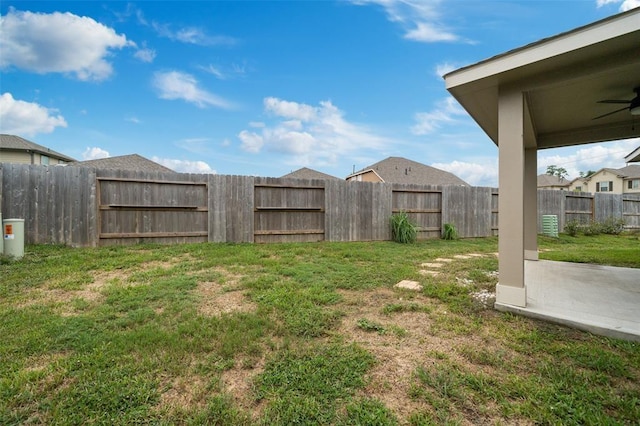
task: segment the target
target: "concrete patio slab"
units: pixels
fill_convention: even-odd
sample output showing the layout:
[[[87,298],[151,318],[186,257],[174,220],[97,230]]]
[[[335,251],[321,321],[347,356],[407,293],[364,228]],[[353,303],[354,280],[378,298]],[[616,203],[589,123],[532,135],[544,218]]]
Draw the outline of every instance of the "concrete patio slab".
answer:
[[[640,342],[640,269],[615,267],[539,260],[541,261],[525,261],[525,275],[527,307],[523,308],[496,302],[495,307],[498,311],[512,312],[526,316],[554,322],[601,335]]]

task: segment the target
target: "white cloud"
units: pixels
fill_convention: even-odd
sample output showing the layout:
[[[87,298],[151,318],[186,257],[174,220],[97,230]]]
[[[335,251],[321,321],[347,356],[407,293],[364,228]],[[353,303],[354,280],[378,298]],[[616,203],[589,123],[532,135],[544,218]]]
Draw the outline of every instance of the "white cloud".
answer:
[[[456,41],[460,38],[452,33],[445,30],[438,25],[426,22],[417,22],[415,28],[407,31],[405,35],[406,39],[422,42]]]
[[[262,148],[264,144],[263,137],[254,132],[250,132],[246,130],[242,130],[238,135],[242,145],[241,144],[242,149],[248,152],[253,153],[258,153]]]
[[[2,133],[13,134],[24,136],[33,136],[39,133],[51,133],[57,127],[68,127],[63,115],[57,114],[57,110],[44,107],[38,104],[14,99],[11,93],[6,92],[0,96],[0,128]]]
[[[598,144],[538,151],[538,169],[537,174],[545,174],[547,166],[554,165],[567,169],[569,180],[578,177],[580,172],[585,172],[589,170],[597,171],[605,167],[614,168],[621,168],[625,166],[624,157],[640,144],[640,138],[628,140]],[[448,163],[433,163],[431,166],[453,173],[471,185],[498,187],[498,161],[497,157],[482,159],[473,159],[469,161],[460,161],[456,160]]]
[[[136,124],[140,124],[141,122],[141,120],[134,116],[129,117],[125,118],[125,122],[126,121]]]
[[[79,80],[104,80],[113,73],[112,65],[105,59],[110,55],[112,50],[135,45],[123,35],[119,35],[112,29],[88,17],[82,17],[69,13],[54,12],[50,14],[26,12],[9,9],[8,13],[0,19],[0,43],[2,54],[0,58],[0,68],[14,67],[38,73],[58,72],[63,73],[74,73]]]
[[[141,61],[146,63],[150,63],[154,61],[154,60],[157,55],[156,51],[152,49],[144,47],[139,49],[134,53],[134,57],[135,57]]]
[[[202,108],[208,106],[212,106],[227,109],[233,108],[232,103],[220,97],[201,88],[198,81],[192,75],[176,71],[171,71],[167,72],[155,72],[153,79],[153,86],[157,89],[159,98],[173,100],[183,100],[187,102],[192,103]]]
[[[440,128],[444,124],[450,124],[456,121],[460,117],[468,116],[466,112],[457,102],[453,97],[449,96],[438,102],[436,109],[428,112],[417,112],[414,117],[416,124],[411,129],[412,133],[419,135],[423,135],[431,133]]]
[[[437,76],[442,77],[448,73],[458,68],[458,66],[450,63],[444,62],[446,63],[437,64],[436,67],[435,72]]]
[[[296,119],[304,121],[309,121],[313,119],[316,113],[316,108],[309,105],[281,100],[273,97],[264,98],[264,106],[266,111],[272,113],[277,116],[289,119]]]
[[[538,152],[538,174],[545,173],[547,166],[554,165],[565,168],[570,179],[578,177],[580,172],[585,172],[589,170],[597,171],[604,167],[615,168],[621,168],[625,166],[624,157],[640,144],[640,138],[635,138],[622,141],[586,145],[581,148],[563,148]]]
[[[219,67],[209,64],[211,65],[209,65],[205,67],[200,67],[202,70],[208,73],[213,75],[217,78],[221,80],[225,80],[227,78],[226,74],[223,73]]]
[[[182,173],[214,174],[217,173],[206,162],[202,161],[194,161],[162,158],[154,156],[150,159],[155,162],[171,169],[177,172]]]
[[[483,186],[498,187],[498,158],[489,158],[481,163],[472,162],[454,161],[447,163],[437,163],[431,164],[431,166],[440,169],[451,172],[473,186]]]
[[[152,22],[151,27],[162,37],[168,38],[174,41],[190,44],[206,46],[223,45],[233,45],[237,43],[235,38],[227,36],[214,36],[207,34],[204,29],[196,27],[186,27],[175,30],[168,24],[163,24],[156,22]]]
[[[233,64],[229,66],[226,66],[210,64],[206,66],[199,66],[198,68],[207,73],[213,75],[220,80],[226,80],[238,77],[246,74],[246,66],[244,65]]]
[[[98,147],[87,147],[83,153],[82,152],[82,156],[83,160],[93,160],[98,159],[107,158],[111,157],[109,152]]]
[[[363,5],[374,4],[382,7],[385,11],[389,20],[397,23],[403,26],[405,33],[404,38],[411,40],[422,42],[444,42],[459,41],[460,37],[448,29],[441,21],[442,20],[439,8],[440,1],[400,0],[350,0],[357,5]]]
[[[639,7],[640,7],[640,0],[597,0],[597,7],[602,7],[609,4],[620,4],[619,10],[623,12]]]
[[[200,155],[207,155],[212,153],[210,146],[210,140],[207,138],[187,138],[179,141],[174,145],[187,151]]]
[[[244,130],[237,134],[246,152],[258,153],[264,150],[285,154],[289,164],[300,166],[309,166],[336,165],[339,159],[353,155],[360,150],[380,150],[391,144],[389,140],[374,134],[364,126],[348,122],[344,117],[344,113],[329,101],[320,102],[319,107],[270,97],[264,99],[264,110],[275,118],[275,123],[261,127],[254,126],[254,131]]]

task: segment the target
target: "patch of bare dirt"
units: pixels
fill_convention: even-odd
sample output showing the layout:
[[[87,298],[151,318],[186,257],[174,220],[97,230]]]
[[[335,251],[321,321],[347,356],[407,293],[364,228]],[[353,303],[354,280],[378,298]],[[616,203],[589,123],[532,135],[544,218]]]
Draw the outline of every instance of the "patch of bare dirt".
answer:
[[[32,289],[29,293],[26,301],[18,306],[23,307],[28,307],[45,301],[49,304],[57,305],[61,316],[73,316],[78,314],[71,304],[72,300],[82,299],[90,304],[95,305],[100,303],[105,299],[101,291],[111,283],[115,282],[122,285],[131,286],[143,285],[140,283],[134,283],[128,282],[129,277],[132,273],[159,268],[168,269],[174,265],[190,258],[190,255],[186,255],[174,258],[169,261],[155,261],[144,263],[135,268],[126,270],[120,269],[108,271],[97,271],[93,272],[93,281],[82,288],[78,290],[71,290],[56,287],[56,283],[47,283],[41,287]]]
[[[413,413],[430,411],[431,407],[422,399],[411,399],[411,386],[415,383],[414,373],[419,366],[429,366],[439,362],[439,357],[444,356],[449,361],[462,366],[471,373],[483,372],[490,375],[494,369],[490,366],[474,364],[468,360],[470,348],[482,348],[487,351],[496,344],[487,339],[476,335],[455,335],[433,332],[435,325],[433,318],[446,314],[446,308],[438,301],[419,294],[407,294],[407,292],[385,288],[379,288],[365,293],[360,291],[340,291],[343,298],[340,308],[344,313],[341,325],[336,331],[348,341],[356,343],[374,355],[376,363],[369,373],[369,383],[361,392],[362,396],[378,399],[400,419],[406,419]],[[419,311],[412,311],[387,314],[383,313],[383,308],[388,304],[406,304],[424,305],[430,313]],[[367,331],[358,326],[359,319],[366,319],[382,326],[386,332]],[[465,348],[465,355],[458,348]],[[394,330],[403,330],[396,334]],[[500,421],[500,417],[496,417],[496,421]]]
[[[69,355],[64,352],[53,352],[29,357],[26,361],[24,371],[27,372],[36,372],[43,371],[49,368],[53,363],[65,358]]]
[[[224,389],[232,398],[235,404],[240,407],[245,411],[251,414],[252,418],[256,420],[260,417],[263,411],[266,401],[256,402],[253,397],[253,385],[255,377],[264,372],[265,358],[264,355],[257,363],[253,363],[249,368],[244,362],[236,362],[233,368],[226,370],[222,373],[221,380]]]
[[[203,408],[206,404],[207,396],[208,398],[207,381],[203,377],[195,375],[185,375],[187,376],[174,377],[170,379],[165,379],[161,386],[162,391],[157,409],[170,409],[168,410]]]
[[[245,296],[243,291],[239,288],[238,284],[242,276],[230,273],[222,268],[216,268],[216,272],[221,273],[225,279],[225,283],[221,284],[214,282],[199,282],[195,291],[200,297],[200,302],[197,310],[203,315],[208,316],[219,316],[226,313],[241,312],[252,312],[256,310],[256,305]]]

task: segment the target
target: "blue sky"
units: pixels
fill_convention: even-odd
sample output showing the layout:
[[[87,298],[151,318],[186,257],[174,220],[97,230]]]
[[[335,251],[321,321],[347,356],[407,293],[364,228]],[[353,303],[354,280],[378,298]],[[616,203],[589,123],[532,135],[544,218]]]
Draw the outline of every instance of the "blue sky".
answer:
[[[279,176],[305,166],[340,177],[390,156],[401,156],[450,171],[473,185],[497,186],[497,148],[444,89],[443,73],[640,5],[640,0],[502,1],[353,0],[331,1],[46,1],[36,2],[3,0],[0,6],[0,132],[21,136],[80,160],[137,153],[181,172]],[[624,166],[624,156],[638,146],[638,139],[538,152],[540,174],[551,164],[566,168],[572,178],[582,171]]]

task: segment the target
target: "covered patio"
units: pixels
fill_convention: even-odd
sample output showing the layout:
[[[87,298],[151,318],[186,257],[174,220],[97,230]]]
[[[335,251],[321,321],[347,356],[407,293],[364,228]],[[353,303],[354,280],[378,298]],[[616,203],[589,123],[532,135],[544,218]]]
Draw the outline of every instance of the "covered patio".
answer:
[[[505,53],[445,75],[446,88],[467,111],[499,148],[499,282],[496,288],[496,308],[555,321],[603,334],[640,341],[640,269],[614,268],[538,261],[537,232],[537,150],[640,137],[640,9],[635,9]],[[603,103],[602,100],[622,100],[626,103]]]

